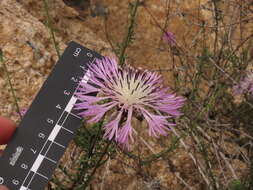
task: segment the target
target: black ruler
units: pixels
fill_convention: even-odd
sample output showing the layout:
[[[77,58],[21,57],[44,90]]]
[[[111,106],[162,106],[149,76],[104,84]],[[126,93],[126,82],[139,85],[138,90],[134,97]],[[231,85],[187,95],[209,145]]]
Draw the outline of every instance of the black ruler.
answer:
[[[99,54],[80,45],[74,42],[71,42],[55,66],[52,72],[43,85],[20,124],[11,141],[7,146],[2,157],[0,159],[0,184],[6,185],[11,190],[42,190],[46,186],[58,164],[60,159],[64,153],[69,143],[73,138],[81,123],[81,119],[73,109],[73,106],[77,100],[74,93],[79,84],[80,80],[86,83],[89,79],[89,74],[87,71],[87,64],[95,61],[95,58],[102,58]]]

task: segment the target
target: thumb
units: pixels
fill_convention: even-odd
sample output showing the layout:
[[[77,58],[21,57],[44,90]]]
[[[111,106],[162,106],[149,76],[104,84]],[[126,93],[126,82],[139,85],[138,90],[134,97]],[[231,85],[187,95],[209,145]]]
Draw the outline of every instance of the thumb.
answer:
[[[16,124],[12,121],[6,118],[0,116],[0,144],[7,144],[14,132],[16,128]],[[2,190],[1,187],[0,190]]]
[[[0,190],[9,190],[6,186],[0,185]]]

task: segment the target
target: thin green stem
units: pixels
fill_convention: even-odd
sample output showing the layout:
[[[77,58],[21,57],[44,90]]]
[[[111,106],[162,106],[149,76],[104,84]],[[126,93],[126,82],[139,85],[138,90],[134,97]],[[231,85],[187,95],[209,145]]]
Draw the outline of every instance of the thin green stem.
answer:
[[[49,29],[50,33],[54,46],[55,49],[57,54],[58,58],[60,58],[60,53],[58,45],[57,45],[55,36],[54,31],[52,24],[51,19],[49,12],[49,7],[47,1],[48,0],[43,0],[44,4],[44,8],[47,19],[47,26]]]
[[[89,183],[94,175],[97,169],[101,166],[101,162],[106,154],[107,154],[108,149],[110,146],[112,142],[113,141],[109,141],[106,146],[102,154],[96,164],[90,175],[89,175],[87,180],[85,184],[84,183],[84,188],[82,189],[86,189],[86,188],[89,184]]]
[[[125,61],[125,53],[127,48],[131,42],[132,38],[133,40],[134,31],[135,21],[137,13],[137,10],[140,3],[139,4],[139,0],[135,0],[137,1],[135,2],[133,8],[131,8],[131,12],[130,17],[131,17],[130,21],[130,25],[129,25],[127,34],[121,45],[120,53],[119,57],[119,61],[120,65],[124,65]]]
[[[18,99],[15,93],[15,91],[13,85],[11,81],[10,74],[5,63],[3,55],[2,50],[0,50],[0,61],[2,64],[7,77],[8,84],[9,84],[12,95],[14,99],[15,107],[16,105],[16,110],[19,115],[21,120],[22,120],[22,115],[20,111],[20,109],[18,103]]]
[[[181,138],[174,137],[172,141],[172,144],[166,149],[156,154],[154,154],[150,157],[145,160],[141,161],[141,165],[143,165],[150,164],[150,163],[155,161],[159,159],[164,157],[167,153],[172,152],[178,147],[178,143],[180,139]]]

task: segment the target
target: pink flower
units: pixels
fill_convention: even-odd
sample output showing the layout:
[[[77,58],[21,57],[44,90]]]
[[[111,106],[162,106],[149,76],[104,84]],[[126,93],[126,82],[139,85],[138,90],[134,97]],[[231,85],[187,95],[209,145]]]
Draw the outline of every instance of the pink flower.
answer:
[[[28,110],[28,108],[22,108],[20,111],[20,113],[23,117],[25,115]]]
[[[28,110],[28,108],[22,108],[18,111],[20,111],[20,115],[18,112],[13,113],[17,116],[21,115],[23,118],[24,116]]]
[[[253,73],[250,71],[249,70],[246,74],[246,76],[237,84],[233,87],[233,94],[236,95],[242,95],[244,93],[249,92],[252,96],[253,94]]]
[[[79,113],[82,117],[89,118],[88,122],[92,123],[100,121],[104,117],[107,112],[109,116],[109,121],[102,127],[105,131],[104,138],[111,140],[114,140],[125,147],[129,148],[130,141],[134,142],[134,136],[136,133],[131,123],[132,118],[136,113],[140,113],[148,123],[149,133],[150,136],[158,137],[160,135],[167,135],[170,127],[176,124],[167,121],[171,118],[182,115],[179,110],[185,101],[183,97],[177,96],[168,89],[163,87],[161,76],[155,72],[143,71],[135,69],[129,66],[121,67],[116,63],[115,59],[110,59],[106,57],[101,60],[97,59],[95,63],[88,66],[89,77],[89,83],[80,81],[80,85],[75,94],[80,101],[75,105],[75,109],[79,110]],[[97,97],[92,96],[90,93],[98,93]]]
[[[168,31],[164,33],[163,39],[169,44],[173,46],[176,45],[176,41],[175,34],[171,32]]]

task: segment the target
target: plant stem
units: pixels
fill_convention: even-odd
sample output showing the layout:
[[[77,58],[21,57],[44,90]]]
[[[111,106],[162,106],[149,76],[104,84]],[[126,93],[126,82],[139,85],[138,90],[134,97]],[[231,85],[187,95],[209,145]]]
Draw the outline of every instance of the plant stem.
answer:
[[[50,31],[50,33],[54,46],[55,49],[57,54],[58,58],[60,58],[60,53],[58,45],[57,45],[55,36],[52,24],[51,19],[49,12],[49,7],[47,1],[48,0],[43,0],[44,4],[45,13],[47,18],[47,25]]]
[[[112,142],[111,140],[110,142],[108,142],[102,154],[96,164],[93,170],[89,176],[85,184],[83,189],[85,189],[88,185],[94,175],[96,171],[100,166],[100,164],[106,154],[108,149],[110,146]]]
[[[119,60],[120,65],[124,65],[125,61],[125,54],[126,50],[130,43],[133,37],[135,21],[138,7],[139,5],[139,0],[136,0],[135,4],[134,2],[134,6],[135,7],[131,8],[131,12],[130,17],[131,15],[130,24],[131,25],[129,25],[127,34],[123,42],[122,42],[120,51]]]
[[[15,107],[16,105],[16,110],[19,115],[21,120],[22,120],[22,117],[18,103],[18,100],[16,95],[15,92],[13,85],[11,81],[10,75],[8,71],[7,67],[4,60],[3,54],[1,48],[0,50],[0,61],[3,65],[3,67],[7,76],[8,83],[10,87],[11,92],[14,99]]]

